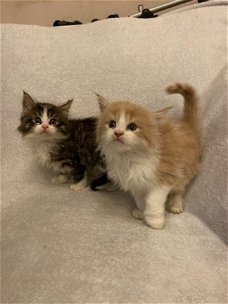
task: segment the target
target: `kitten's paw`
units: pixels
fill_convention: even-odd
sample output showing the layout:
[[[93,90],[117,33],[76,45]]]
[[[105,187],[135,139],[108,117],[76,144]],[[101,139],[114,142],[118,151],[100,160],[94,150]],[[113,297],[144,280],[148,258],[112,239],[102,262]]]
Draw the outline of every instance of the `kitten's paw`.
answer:
[[[168,212],[175,214],[179,214],[183,212],[183,207],[181,206],[168,206],[167,204],[166,208]]]
[[[60,176],[56,176],[51,179],[52,184],[62,184],[66,182],[67,182],[68,178],[67,177],[63,175],[58,175]]]
[[[86,174],[85,177],[81,180],[75,184],[73,184],[70,186],[70,190],[71,189],[75,191],[78,191],[83,190],[88,186],[88,182]]]
[[[183,201],[181,200],[170,200],[172,201],[167,201],[166,206],[167,211],[174,214],[179,214],[183,212],[184,210]]]
[[[84,190],[87,186],[88,185],[80,184],[80,181],[79,183],[70,185],[70,189],[75,191],[79,191]]]
[[[145,215],[144,218],[146,224],[154,229],[163,229],[165,226],[165,219],[164,215],[158,216],[149,215]]]
[[[143,213],[143,212],[136,208],[132,211],[132,216],[137,219],[142,220],[144,218]]]

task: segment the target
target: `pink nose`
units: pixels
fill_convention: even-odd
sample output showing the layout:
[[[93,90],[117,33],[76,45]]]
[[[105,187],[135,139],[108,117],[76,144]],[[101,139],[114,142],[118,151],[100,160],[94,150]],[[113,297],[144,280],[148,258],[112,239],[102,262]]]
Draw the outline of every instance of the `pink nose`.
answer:
[[[49,125],[47,124],[42,124],[42,128],[44,129],[48,129],[49,127]]]
[[[119,137],[123,135],[124,133],[120,131],[115,131],[114,133],[116,137]]]

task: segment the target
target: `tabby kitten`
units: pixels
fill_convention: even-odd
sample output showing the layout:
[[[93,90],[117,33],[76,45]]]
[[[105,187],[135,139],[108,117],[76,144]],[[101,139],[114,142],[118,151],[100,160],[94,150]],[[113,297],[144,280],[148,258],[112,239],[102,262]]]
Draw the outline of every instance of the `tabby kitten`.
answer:
[[[103,169],[100,156],[97,150],[96,137],[96,131],[97,119],[93,117],[82,119],[68,119],[69,110],[73,100],[69,100],[65,104],[58,106],[48,103],[35,102],[29,94],[24,91],[23,100],[23,110],[21,116],[21,122],[17,130],[22,133],[23,138],[30,142],[34,149],[34,153],[40,163],[58,174],[52,180],[53,183],[65,183],[69,178],[73,177],[75,184],[71,185],[71,189],[78,190],[85,188],[88,184],[88,178],[102,174]]]
[[[162,229],[165,224],[165,204],[168,211],[175,213],[179,213],[183,211],[183,195],[187,185],[197,173],[201,151],[200,144],[198,109],[198,98],[195,91],[190,85],[178,83],[167,88],[167,92],[171,94],[180,93],[184,98],[184,109],[182,118],[178,121],[173,121],[165,118],[165,113],[171,108],[167,108],[156,112],[150,112],[139,106],[131,102],[118,102],[110,103],[100,96],[98,98],[101,111],[101,115],[97,127],[97,141],[100,149],[105,158],[109,178],[119,185],[120,188],[131,193],[135,200],[137,209],[133,210],[133,215],[135,218],[142,219],[151,227],[157,229]]]

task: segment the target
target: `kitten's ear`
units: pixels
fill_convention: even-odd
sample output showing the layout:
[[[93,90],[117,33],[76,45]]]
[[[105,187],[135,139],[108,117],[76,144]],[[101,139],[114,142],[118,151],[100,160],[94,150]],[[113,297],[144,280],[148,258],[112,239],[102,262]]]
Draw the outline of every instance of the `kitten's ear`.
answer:
[[[35,105],[35,101],[32,98],[27,92],[23,91],[23,112],[25,112],[31,110],[34,105]]]
[[[111,103],[102,96],[96,93],[97,97],[98,97],[98,101],[101,113],[102,112],[104,112],[106,108],[106,107]]]
[[[65,115],[68,115],[70,107],[71,107],[73,101],[73,97],[72,99],[68,100],[66,103],[60,106],[59,107],[59,108],[62,113],[63,111]]]
[[[153,112],[153,116],[158,120],[162,119],[166,114],[169,110],[173,108],[174,107],[170,106],[165,108],[164,108],[160,110]]]

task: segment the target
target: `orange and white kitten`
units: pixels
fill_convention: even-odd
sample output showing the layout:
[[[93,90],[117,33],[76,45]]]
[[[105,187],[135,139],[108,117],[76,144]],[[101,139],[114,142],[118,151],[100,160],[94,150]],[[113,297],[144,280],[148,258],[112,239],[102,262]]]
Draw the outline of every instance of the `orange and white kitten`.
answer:
[[[99,105],[101,112],[97,128],[97,141],[100,149],[105,159],[109,178],[115,182],[122,190],[130,192],[135,200],[137,207],[133,212],[134,218],[143,219],[151,228],[160,229],[164,228],[165,222],[165,208],[172,213],[179,213],[183,211],[183,196],[186,186],[197,173],[201,151],[199,130],[198,105],[198,98],[196,92],[190,85],[178,83],[167,88],[167,93],[172,94],[178,93],[184,96],[184,108],[182,118],[178,121],[174,121],[165,118],[165,114],[171,107],[155,112],[150,112],[142,107],[131,102],[116,102],[110,103],[98,94]]]

